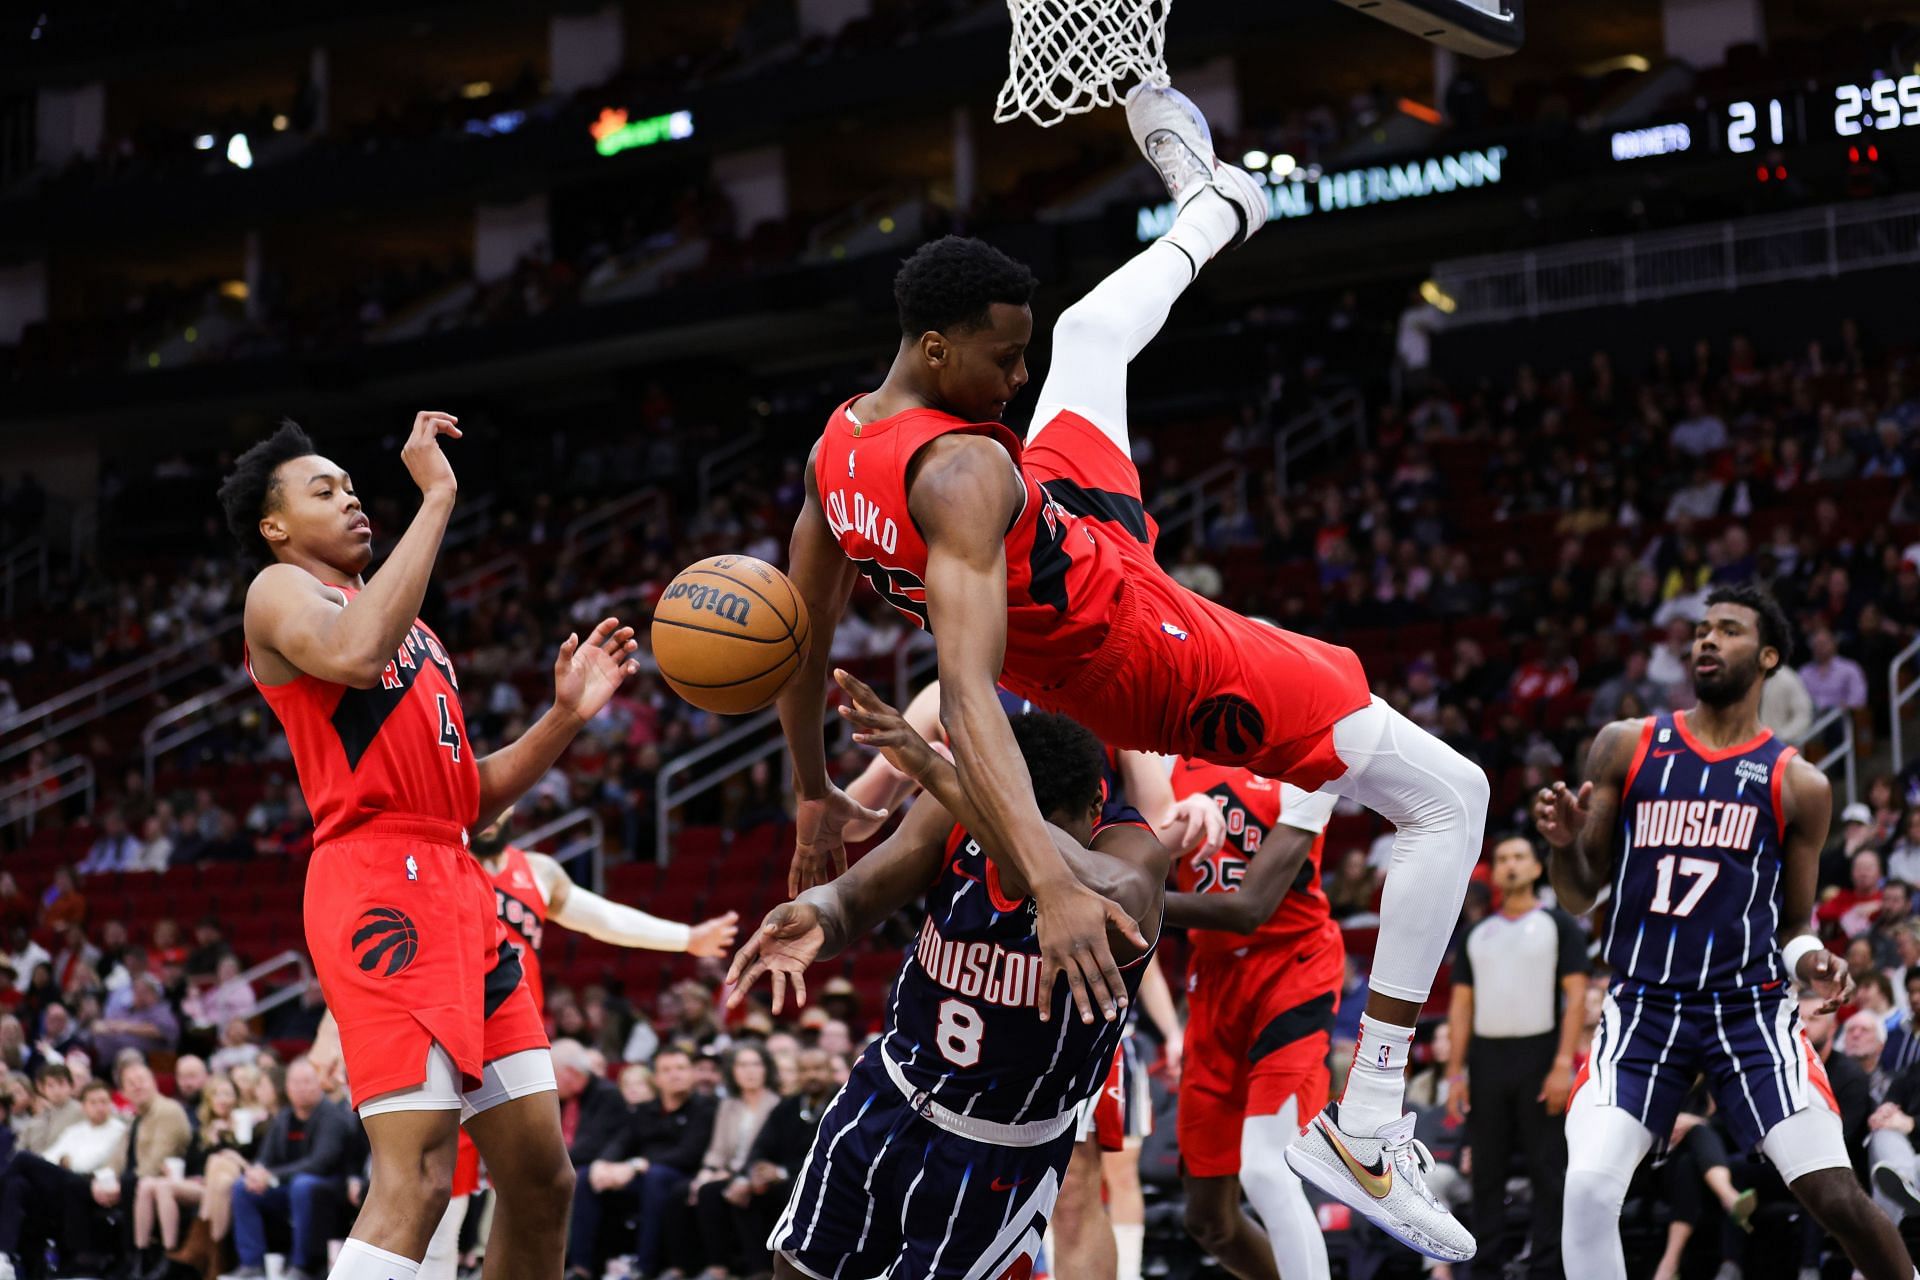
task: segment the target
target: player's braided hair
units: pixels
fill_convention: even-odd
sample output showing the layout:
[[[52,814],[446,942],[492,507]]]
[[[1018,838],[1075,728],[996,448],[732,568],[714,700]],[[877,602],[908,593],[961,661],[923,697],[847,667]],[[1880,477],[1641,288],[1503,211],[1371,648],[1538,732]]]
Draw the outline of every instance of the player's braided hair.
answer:
[[[1049,819],[1077,820],[1102,798],[1104,747],[1090,731],[1066,716],[1035,712],[1012,718],[1013,733],[1030,774],[1039,812]]]
[[[258,529],[260,519],[273,508],[278,498],[278,469],[286,461],[316,453],[313,441],[301,427],[290,419],[285,419],[271,436],[246,450],[235,460],[232,470],[223,478],[218,494],[230,531],[243,549],[266,559],[269,551]]]
[[[1792,626],[1784,610],[1772,594],[1764,588],[1749,584],[1720,586],[1711,591],[1705,601],[1707,607],[1719,604],[1730,604],[1751,609],[1756,615],[1759,641],[1762,646],[1775,648],[1779,655],[1779,664],[1764,674],[1769,678],[1781,667],[1787,666],[1793,657],[1794,637]]]
[[[1038,282],[1029,268],[981,240],[950,235],[924,245],[904,262],[894,278],[894,293],[903,335],[916,339],[928,331],[951,332],[986,327],[992,304],[1028,305]]]

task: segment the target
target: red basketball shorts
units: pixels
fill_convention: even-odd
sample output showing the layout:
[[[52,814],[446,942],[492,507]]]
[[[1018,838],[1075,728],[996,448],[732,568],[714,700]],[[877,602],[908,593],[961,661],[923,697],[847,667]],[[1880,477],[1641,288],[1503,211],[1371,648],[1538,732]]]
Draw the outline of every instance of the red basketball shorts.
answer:
[[[1323,1109],[1329,1098],[1330,1033],[1338,1002],[1338,984],[1303,985],[1298,979],[1298,957],[1292,951],[1251,950],[1247,955],[1197,960],[1189,984],[1189,1013],[1178,1105],[1178,1144],[1189,1177],[1225,1177],[1239,1174],[1242,1126],[1246,1117],[1278,1114],[1289,1098],[1297,1100],[1296,1114],[1303,1123]]]
[[[1043,706],[1064,711],[1112,746],[1194,756],[1220,764],[1244,766],[1311,791],[1346,772],[1332,744],[1332,725],[1371,704],[1371,689],[1354,652],[1249,619],[1178,585],[1153,559],[1158,527],[1144,511],[1137,469],[1111,438],[1075,414],[1062,412],[1043,426],[1023,452],[1022,465],[1058,504],[1096,528],[1132,567],[1119,584],[1102,647],[1058,687],[1038,687],[1009,669],[1003,683]]]
[[[1137,1038],[1129,1032],[1116,1047],[1108,1073],[1099,1091],[1085,1106],[1077,1131],[1077,1141],[1094,1139],[1102,1151],[1115,1152],[1124,1150],[1129,1139],[1141,1140],[1153,1133],[1153,1113],[1148,1069],[1140,1060]]]
[[[317,847],[308,869],[304,900],[305,933],[317,975],[340,1030],[345,1068],[355,1104],[424,1082],[430,1044],[439,1042],[470,1089],[478,1087],[485,1064],[513,1053],[546,1047],[548,1040],[518,960],[497,917],[492,885],[455,826],[427,819],[384,818]]]

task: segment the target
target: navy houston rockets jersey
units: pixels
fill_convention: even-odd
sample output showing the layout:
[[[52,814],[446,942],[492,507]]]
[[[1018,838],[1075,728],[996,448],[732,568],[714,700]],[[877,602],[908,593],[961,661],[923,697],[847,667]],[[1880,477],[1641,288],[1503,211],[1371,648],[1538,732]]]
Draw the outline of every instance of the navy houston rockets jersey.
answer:
[[[1660,988],[1725,991],[1775,982],[1787,976],[1778,958],[1777,932],[1781,922],[1785,823],[1783,777],[1795,751],[1765,731],[1750,741],[1717,751],[1705,747],[1689,733],[1683,712],[1647,718],[1622,794],[1622,839],[1616,860],[1604,957],[1621,978]]]
[[[1064,980],[1057,983],[1049,1022],[1042,1022],[1035,1007],[1041,962],[1032,898],[1012,899],[1001,891],[998,874],[976,840],[956,825],[947,840],[943,865],[927,896],[928,915],[896,981],[881,1047],[913,1085],[950,1110],[996,1123],[1021,1124],[1049,1120],[1079,1105],[1103,1084],[1126,1019],[1082,1024]],[[1131,1007],[1151,952],[1121,968]]]

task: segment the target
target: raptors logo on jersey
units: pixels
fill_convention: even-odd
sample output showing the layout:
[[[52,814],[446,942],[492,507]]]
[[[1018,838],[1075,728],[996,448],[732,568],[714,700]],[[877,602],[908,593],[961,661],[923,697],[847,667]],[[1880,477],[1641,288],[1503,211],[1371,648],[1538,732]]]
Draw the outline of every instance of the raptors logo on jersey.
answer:
[[[1782,908],[1783,839],[1786,827],[1781,788],[1793,750],[1765,731],[1749,742],[1717,751],[1703,746],[1689,733],[1684,712],[1648,718],[1622,791],[1622,841],[1613,881],[1612,912],[1605,939],[1606,959],[1620,977],[1657,987],[1696,991],[1744,987],[1783,979],[1776,939]]]

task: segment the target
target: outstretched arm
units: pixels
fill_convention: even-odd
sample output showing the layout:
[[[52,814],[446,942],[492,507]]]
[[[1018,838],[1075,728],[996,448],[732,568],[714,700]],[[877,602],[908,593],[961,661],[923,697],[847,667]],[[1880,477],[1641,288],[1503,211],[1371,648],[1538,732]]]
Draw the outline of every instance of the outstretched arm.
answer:
[[[1169,775],[1170,761],[1166,755],[1134,750],[1118,751],[1118,771],[1127,799],[1154,829],[1175,856],[1187,853],[1211,854],[1223,844],[1226,823],[1217,802],[1202,793],[1175,800]]]
[[[562,644],[555,666],[555,702],[547,712],[515,742],[479,760],[479,810],[472,829],[483,830],[519,799],[553,766],[584,724],[605,707],[624,679],[636,673],[639,665],[629,657],[637,647],[632,628],[621,626],[616,618],[603,619],[582,646],[576,633]]]
[[[734,941],[738,914],[731,911],[694,927],[666,920],[610,900],[573,882],[558,862],[547,854],[527,853],[527,860],[548,903],[548,918],[558,925],[616,946],[708,956],[723,956]]]
[[[1232,892],[1168,893],[1166,900],[1167,923],[1185,928],[1251,934],[1269,920],[1287,892],[1296,885],[1317,836],[1313,833],[1277,823],[1268,833],[1247,869],[1238,889]]]
[[[882,813],[896,810],[910,798],[919,785],[915,780],[898,769],[882,754],[876,754],[862,773],[847,786],[846,793],[858,804]],[[940,739],[939,711],[940,685],[935,679],[914,695],[902,713],[909,725],[931,744]],[[842,831],[847,840],[865,839],[878,830],[884,818],[871,821],[863,819],[848,823]]]
[[[1552,882],[1561,907],[1578,916],[1590,910],[1611,877],[1614,843],[1618,830],[1623,786],[1643,729],[1643,720],[1617,721],[1602,729],[1589,749],[1585,779],[1577,793],[1561,781],[1539,792],[1532,807],[1536,825],[1555,853],[1550,866]]]
[[[243,627],[252,654],[254,671],[264,684],[286,684],[302,673],[357,688],[374,688],[416,620],[456,496],[457,484],[438,437],[461,438],[454,418],[439,412],[418,413],[401,457],[422,494],[419,510],[377,574],[349,601],[293,565],[275,564],[260,572],[248,590]],[[342,475],[289,476],[286,481],[331,501],[348,480]]]
[[[812,629],[808,648],[795,675],[775,702],[793,763],[796,800],[796,851],[790,871],[790,895],[825,882],[846,869],[845,826],[858,821],[876,828],[886,815],[856,803],[829,781],[823,730],[827,675],[833,639],[858,575],[855,568],[841,550],[830,529],[818,493],[815,471],[816,444],[804,471],[805,500],[789,544],[789,579],[805,604]]]
[[[735,955],[726,980],[732,988],[727,1007],[738,1006],[762,972],[772,974],[774,1013],[782,1012],[787,981],[793,981],[797,1004],[805,1001],[804,969],[817,960],[834,957],[923,892],[939,870],[954,819],[934,801],[917,803],[892,835],[836,880],[806,890],[794,901],[775,907]]]

